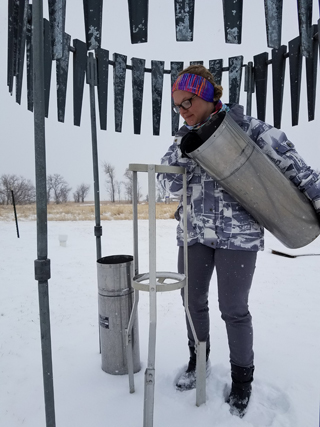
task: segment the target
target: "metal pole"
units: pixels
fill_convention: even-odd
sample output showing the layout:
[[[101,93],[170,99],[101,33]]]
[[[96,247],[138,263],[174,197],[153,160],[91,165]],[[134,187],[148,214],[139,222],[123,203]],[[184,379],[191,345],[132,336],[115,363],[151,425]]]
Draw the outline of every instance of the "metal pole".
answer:
[[[55,427],[55,417],[52,360],[50,324],[48,285],[50,275],[50,261],[47,257],[47,206],[46,173],[45,136],[45,113],[44,90],[44,68],[43,45],[43,5],[42,0],[33,0],[33,57],[34,65],[33,69],[34,99],[34,129],[35,151],[36,197],[37,225],[37,260],[35,260],[35,278],[38,282],[40,321],[43,374],[46,423],[46,427]]]
[[[96,254],[97,260],[101,258],[101,242],[102,230],[100,214],[100,204],[99,181],[98,155],[97,144],[96,110],[95,107],[95,86],[97,86],[97,69],[96,60],[94,57],[92,52],[90,52],[88,57],[87,64],[87,82],[90,87],[90,101],[91,123],[92,147],[93,166],[94,188],[95,212],[95,221],[94,234],[96,238]]]
[[[157,316],[156,301],[156,209],[155,174],[155,165],[148,165],[148,184],[149,206],[149,287],[149,300],[150,304],[149,323],[149,337],[148,360],[148,365],[145,374],[144,412],[143,427],[153,427],[154,405],[155,373],[155,362],[156,340],[156,320]]]
[[[12,197],[12,201],[14,210],[15,221],[16,225],[17,236],[18,238],[20,237],[19,232],[18,222],[17,218],[16,207],[15,203],[14,194],[13,190],[11,190]]]
[[[252,105],[252,95],[254,91],[254,87],[253,70],[253,62],[248,62],[247,69],[248,74],[247,91],[247,98],[246,111],[246,115],[251,115]]]

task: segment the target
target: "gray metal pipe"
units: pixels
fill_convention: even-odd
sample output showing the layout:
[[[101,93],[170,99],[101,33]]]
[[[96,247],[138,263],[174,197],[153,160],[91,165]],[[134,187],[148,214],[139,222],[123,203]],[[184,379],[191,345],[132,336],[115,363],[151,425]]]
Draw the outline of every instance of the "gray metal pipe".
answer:
[[[191,151],[187,150],[188,156],[192,158],[204,169],[262,225],[266,228],[288,248],[298,248],[308,245],[320,234],[320,229],[315,211],[310,202],[294,184],[285,177],[277,167],[247,135],[228,114],[222,112],[206,125],[201,128],[204,143]]]
[[[46,420],[46,427],[55,427],[55,417],[54,398],[51,342],[48,284],[50,276],[50,261],[47,257],[48,238],[47,237],[47,201],[46,178],[45,128],[45,111],[44,88],[44,68],[43,45],[43,5],[42,0],[33,0],[33,54],[34,120],[34,128],[36,179],[36,201],[37,223],[37,254],[38,258],[35,262],[35,278],[38,282],[41,340],[44,391]]]

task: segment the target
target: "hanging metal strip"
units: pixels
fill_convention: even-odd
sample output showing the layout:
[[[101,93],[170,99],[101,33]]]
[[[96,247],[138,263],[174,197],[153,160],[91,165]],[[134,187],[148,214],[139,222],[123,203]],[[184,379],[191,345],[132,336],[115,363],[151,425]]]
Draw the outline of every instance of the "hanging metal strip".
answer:
[[[315,114],[316,90],[317,77],[318,57],[318,51],[319,39],[316,39],[315,35],[317,34],[318,30],[318,25],[312,25],[312,48],[310,57],[306,57],[306,67],[307,89],[308,113],[308,121],[314,120]]]
[[[27,28],[26,35],[26,54],[27,76],[27,107],[29,111],[33,111],[33,54],[32,31],[32,5],[29,5],[28,14]]]
[[[114,53],[113,57],[114,59],[114,71],[113,75],[114,85],[114,98],[115,120],[115,132],[122,132],[123,107],[124,99],[125,81],[126,77],[126,68],[127,56],[118,53]]]
[[[15,0],[13,6],[13,32],[14,36],[13,37],[13,75],[15,76],[17,75],[18,67],[18,52],[19,46],[18,48],[19,42],[18,43],[19,31],[19,17],[20,5],[21,7],[19,0]]]
[[[62,47],[63,45],[63,53],[60,59],[56,59],[56,69],[57,91],[57,114],[59,122],[64,122],[65,114],[66,99],[67,89],[68,73],[69,65],[69,58],[71,38],[70,34],[64,33]]]
[[[16,0],[8,0],[8,34],[7,57],[7,84],[9,88],[9,93],[13,94],[12,93],[13,87],[14,69],[15,55],[15,48],[14,50],[15,42],[15,28],[16,24],[14,19],[15,15],[14,13]]]
[[[283,103],[283,99],[285,76],[286,60],[285,55],[287,52],[287,46],[283,45],[278,49],[272,49],[272,76],[273,98],[273,115],[274,127],[281,129],[281,123]]]
[[[299,29],[301,40],[301,51],[303,56],[308,57],[311,55],[311,36],[312,14],[312,0],[298,0],[298,11]]]
[[[87,65],[87,44],[77,39],[73,39],[73,45],[75,49],[73,60],[73,101],[74,121],[74,125],[80,126],[83,97],[84,86],[84,82]]]
[[[262,53],[254,56],[254,76],[256,91],[257,113],[257,118],[265,122],[266,109],[267,89],[268,67],[268,55],[267,51]]]
[[[52,50],[51,39],[50,24],[48,20],[44,19],[43,28],[44,26],[44,82],[45,104],[45,117],[48,117],[49,111],[50,88],[51,84],[52,64]]]
[[[209,70],[212,74],[214,78],[216,84],[221,85],[222,75],[223,59],[218,59],[216,60],[209,60]]]
[[[94,50],[101,47],[101,41],[102,19],[102,12],[103,0],[83,0],[84,13],[85,23],[85,28],[87,48],[89,50]]]
[[[133,58],[131,59],[132,69],[132,85],[133,107],[134,134],[140,134],[141,132],[142,105],[143,101],[144,77],[145,73],[144,68],[145,70],[145,59]]]
[[[299,36],[289,42],[289,54],[290,76],[291,104],[292,120],[292,126],[298,125],[299,117],[300,98],[301,84],[302,58],[300,46],[300,36]]]
[[[184,63],[182,62],[172,62],[170,63],[171,69],[171,87],[172,87],[179,73],[179,72],[183,70]],[[178,130],[179,126],[179,117],[180,115],[174,112],[172,107],[171,111],[172,129],[172,136],[174,136]],[[175,106],[171,95],[171,107]]]
[[[132,44],[143,43],[148,41],[148,8],[149,0],[128,0],[128,1],[130,28],[131,42]]]
[[[21,0],[19,4],[19,22],[18,31],[17,58],[16,91],[16,101],[19,105],[21,102],[21,98],[22,84],[24,64],[25,53],[26,37],[26,32],[28,13],[28,0]]]
[[[233,44],[241,44],[242,26],[242,18],[243,4],[243,0],[223,0],[224,27],[225,29],[225,42]]]
[[[229,102],[232,103],[239,103],[241,82],[242,74],[243,56],[235,56],[237,57],[233,57],[229,58]]]
[[[49,10],[49,17],[51,33],[52,51],[52,59],[54,60],[61,59],[65,53],[64,43],[65,39],[64,35],[65,33],[65,28],[66,6],[66,0],[48,0]]]
[[[162,105],[163,81],[164,65],[164,61],[151,61],[152,75],[152,99],[153,121],[153,135],[159,135],[160,133],[161,107]]]
[[[108,89],[109,63],[109,51],[101,48],[96,49],[97,72],[98,84],[97,88],[98,92],[99,113],[100,121],[100,130],[107,130],[107,111]]]
[[[267,37],[267,43],[268,47],[278,49],[281,44],[281,34],[282,20],[283,0],[264,0],[265,10],[266,27]]]
[[[194,0],[175,0],[175,12],[176,34],[176,41],[193,41],[194,23]]]

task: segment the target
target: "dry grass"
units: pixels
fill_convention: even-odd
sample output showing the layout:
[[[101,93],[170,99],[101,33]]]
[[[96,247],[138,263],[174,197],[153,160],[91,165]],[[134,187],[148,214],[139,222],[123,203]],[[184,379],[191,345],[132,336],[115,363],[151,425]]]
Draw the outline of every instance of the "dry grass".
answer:
[[[48,221],[95,221],[95,212],[94,203],[76,203],[68,202],[70,203],[55,205],[57,204],[48,204]],[[100,205],[100,210],[101,220],[132,220],[132,204],[111,203],[103,202]],[[169,204],[161,203],[157,203],[156,208],[156,215],[157,219],[170,219],[174,218],[174,213],[178,204],[177,202],[172,202]],[[33,205],[19,205],[16,207],[18,220],[36,220],[36,207],[34,203]],[[14,217],[13,206],[8,206],[0,205],[0,221],[14,221]],[[142,203],[138,205],[138,219],[148,219],[148,203]]]

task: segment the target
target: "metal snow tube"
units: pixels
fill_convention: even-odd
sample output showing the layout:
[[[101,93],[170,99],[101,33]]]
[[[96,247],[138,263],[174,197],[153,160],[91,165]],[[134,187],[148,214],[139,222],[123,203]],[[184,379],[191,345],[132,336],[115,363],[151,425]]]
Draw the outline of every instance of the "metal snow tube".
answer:
[[[133,256],[127,255],[114,255],[101,258],[97,260],[98,290],[99,294],[98,298],[99,312],[100,334],[102,369],[109,374],[120,375],[128,373],[126,349],[126,329],[128,325],[133,303],[133,295],[134,289],[132,288],[133,266]],[[138,317],[135,318],[132,333],[133,359],[133,364],[135,373],[141,370],[140,361],[139,339],[138,324]]]
[[[214,133],[199,147],[191,152],[187,152],[188,156],[192,158],[232,196],[263,226],[267,229],[288,248],[298,248],[308,245],[320,234],[320,229],[315,211],[308,200],[296,186],[284,176],[281,172],[254,142],[248,136],[229,115],[225,114],[223,121]]]

